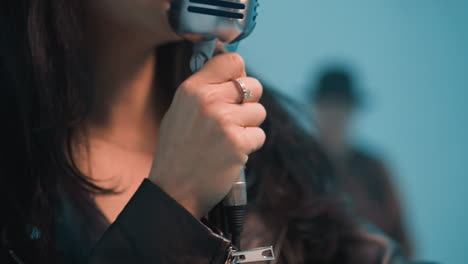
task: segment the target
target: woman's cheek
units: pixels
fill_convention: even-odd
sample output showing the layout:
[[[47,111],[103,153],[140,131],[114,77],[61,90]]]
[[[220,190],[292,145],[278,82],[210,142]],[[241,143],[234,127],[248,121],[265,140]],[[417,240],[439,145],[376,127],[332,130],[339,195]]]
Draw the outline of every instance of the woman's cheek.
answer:
[[[175,40],[175,36],[170,27],[167,18],[167,11],[169,7],[169,0],[87,0],[91,12],[93,12],[95,17],[107,24],[115,27],[123,32],[127,32],[134,37],[154,38],[154,41],[162,42]]]

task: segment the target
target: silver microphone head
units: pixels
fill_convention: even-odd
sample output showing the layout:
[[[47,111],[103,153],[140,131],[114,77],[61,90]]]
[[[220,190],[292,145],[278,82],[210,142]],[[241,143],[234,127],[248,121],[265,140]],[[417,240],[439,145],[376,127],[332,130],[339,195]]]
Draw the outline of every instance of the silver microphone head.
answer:
[[[169,12],[169,21],[175,32],[184,38],[193,42],[210,41],[216,39],[226,44],[239,41],[247,37],[252,32],[256,25],[258,0],[172,0]]]
[[[171,0],[171,5],[168,16],[170,24],[175,32],[182,37],[195,43],[193,54],[190,64],[192,71],[196,72],[203,66],[206,61],[212,57],[218,40],[222,43],[227,51],[234,52],[237,47],[237,43],[251,34],[256,25],[257,11],[259,5],[257,0]]]

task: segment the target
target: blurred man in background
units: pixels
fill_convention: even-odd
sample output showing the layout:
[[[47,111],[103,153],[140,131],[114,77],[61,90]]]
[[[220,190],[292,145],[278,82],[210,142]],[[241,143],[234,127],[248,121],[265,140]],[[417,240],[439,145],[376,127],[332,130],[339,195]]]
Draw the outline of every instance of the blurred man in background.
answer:
[[[350,129],[355,111],[360,105],[361,99],[353,83],[352,75],[345,68],[332,68],[322,73],[316,87],[312,90],[311,99],[313,103],[313,114],[318,132],[318,138],[323,148],[332,162],[337,179],[337,183],[350,200],[357,215],[369,221],[401,244],[407,256],[412,256],[412,249],[406,230],[398,197],[390,175],[382,161],[370,154],[354,146],[350,139]]]

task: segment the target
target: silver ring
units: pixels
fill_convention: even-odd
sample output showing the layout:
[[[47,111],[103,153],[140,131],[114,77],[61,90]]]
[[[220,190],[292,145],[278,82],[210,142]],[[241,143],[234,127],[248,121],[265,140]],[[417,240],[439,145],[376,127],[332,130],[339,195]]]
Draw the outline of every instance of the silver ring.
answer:
[[[240,102],[241,104],[245,102],[243,101],[249,100],[252,96],[252,91],[248,89],[247,88],[244,82],[240,79],[234,79],[234,81],[237,85],[243,94],[242,101]]]

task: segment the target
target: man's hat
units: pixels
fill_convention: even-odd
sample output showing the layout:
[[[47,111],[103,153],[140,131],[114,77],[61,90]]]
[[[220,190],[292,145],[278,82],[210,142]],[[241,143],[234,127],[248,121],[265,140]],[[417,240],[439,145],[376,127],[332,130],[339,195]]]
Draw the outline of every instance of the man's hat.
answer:
[[[324,100],[331,101],[336,101],[345,103],[353,105],[359,105],[361,102],[360,96],[355,86],[352,74],[347,70],[343,68],[330,68],[323,72],[319,78],[317,85],[312,94],[312,97],[315,102]]]

